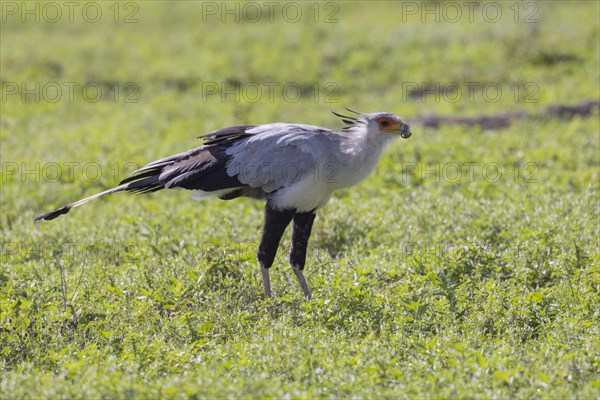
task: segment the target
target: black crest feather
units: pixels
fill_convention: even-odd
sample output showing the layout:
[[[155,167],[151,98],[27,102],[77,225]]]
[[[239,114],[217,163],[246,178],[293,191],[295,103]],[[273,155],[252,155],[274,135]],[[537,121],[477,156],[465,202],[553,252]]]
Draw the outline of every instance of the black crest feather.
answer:
[[[348,116],[340,114],[336,112],[332,111],[332,114],[342,119],[342,120],[347,126],[341,129],[344,131],[346,131],[353,127],[357,126],[359,124],[366,124],[365,120],[361,118],[359,118],[352,116]],[[364,115],[360,113],[346,108],[346,110],[350,112],[358,115],[362,117]]]

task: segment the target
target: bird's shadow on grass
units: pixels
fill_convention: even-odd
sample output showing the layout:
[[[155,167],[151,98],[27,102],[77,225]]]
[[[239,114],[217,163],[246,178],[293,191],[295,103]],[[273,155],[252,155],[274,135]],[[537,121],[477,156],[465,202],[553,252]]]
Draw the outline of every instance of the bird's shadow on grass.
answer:
[[[350,249],[363,241],[367,238],[369,231],[366,225],[363,225],[358,222],[351,220],[326,220],[321,229],[316,232],[314,243],[314,249],[318,252],[325,252],[333,259],[337,259]]]

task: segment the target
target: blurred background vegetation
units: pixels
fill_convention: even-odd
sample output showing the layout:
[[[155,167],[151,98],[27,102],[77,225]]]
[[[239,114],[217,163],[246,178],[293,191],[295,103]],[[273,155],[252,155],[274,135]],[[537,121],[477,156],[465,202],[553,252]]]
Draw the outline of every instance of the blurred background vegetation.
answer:
[[[598,397],[598,229],[599,132],[597,107],[590,115],[561,118],[547,114],[548,106],[599,100],[599,3],[594,1],[436,2],[343,1],[329,2],[24,2],[2,1],[0,77],[2,88],[0,127],[2,174],[0,230],[3,246],[0,280],[1,397],[212,397],[233,396],[314,397]],[[285,262],[286,236],[274,277],[276,316],[266,316],[253,249],[261,231],[262,204],[248,200],[193,202],[185,191],[145,196],[122,196],[88,205],[53,223],[33,225],[34,215],[114,185],[137,165],[200,145],[197,136],[225,126],[280,121],[340,127],[340,120],[329,113],[346,107],[366,112],[387,111],[402,115],[414,127],[410,140],[396,142],[384,156],[374,176],[355,190],[341,191],[318,217],[307,269],[316,299],[307,303],[299,299]],[[427,116],[470,117],[522,112],[528,115],[501,129],[445,125],[435,128],[418,125]],[[463,175],[453,180],[444,166],[459,164]],[[82,250],[88,243],[100,250],[91,261]],[[499,166],[499,179],[491,179],[484,166]],[[467,168],[477,163],[471,180]]]

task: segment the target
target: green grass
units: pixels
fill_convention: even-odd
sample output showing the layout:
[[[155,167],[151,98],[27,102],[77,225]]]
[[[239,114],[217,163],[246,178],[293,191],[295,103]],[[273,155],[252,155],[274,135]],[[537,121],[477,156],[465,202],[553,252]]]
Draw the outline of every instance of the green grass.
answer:
[[[503,3],[505,19],[489,24],[476,13],[474,22],[421,22],[417,16],[403,18],[401,3],[340,2],[335,24],[315,23],[306,3],[299,23],[288,23],[275,13],[273,22],[220,22],[219,17],[204,19],[201,2],[140,2],[135,24],[114,23],[109,3],[101,3],[105,18],[98,22],[23,23],[11,15],[2,25],[0,75],[3,93],[1,123],[2,187],[0,297],[0,398],[210,398],[214,397],[497,398],[598,398],[600,391],[599,115],[563,120],[540,114],[548,105],[599,98],[598,3],[537,2],[536,24],[515,23],[509,3]],[[262,203],[250,200],[193,202],[188,191],[168,191],[145,196],[116,195],[87,205],[53,222],[33,224],[33,216],[114,185],[137,165],[199,145],[195,136],[234,124],[286,121],[340,127],[340,122],[328,112],[345,107],[368,112],[387,110],[410,118],[431,114],[469,116],[524,110],[539,117],[521,119],[506,129],[487,131],[448,125],[435,129],[413,126],[413,137],[396,142],[386,151],[374,175],[358,187],[338,193],[317,216],[305,271],[315,299],[304,301],[286,259],[290,235],[286,232],[272,275],[275,298],[264,301],[255,253],[262,223]],[[201,93],[207,83],[297,83],[306,88],[317,83],[320,92],[289,103],[277,90],[273,102],[264,95],[254,104]],[[497,83],[504,91],[496,103],[464,94],[456,101],[407,99],[408,85],[434,83]],[[65,94],[57,102],[6,94],[13,84],[34,88],[39,85],[94,82],[103,85],[109,96],[97,102],[86,101],[78,90],[71,102]],[[536,84],[535,102],[515,101],[511,85]],[[113,101],[110,85],[118,84],[119,101]],[[331,104],[324,86],[335,83]],[[126,83],[134,81],[140,92],[126,91]],[[127,94],[138,102],[123,102]]]

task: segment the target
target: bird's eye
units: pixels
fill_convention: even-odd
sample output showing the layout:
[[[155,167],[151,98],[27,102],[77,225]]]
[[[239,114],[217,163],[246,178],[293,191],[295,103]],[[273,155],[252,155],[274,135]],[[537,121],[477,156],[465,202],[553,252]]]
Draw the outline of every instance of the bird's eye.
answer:
[[[389,126],[390,122],[387,120],[383,120],[381,123],[382,126],[385,127]]]

